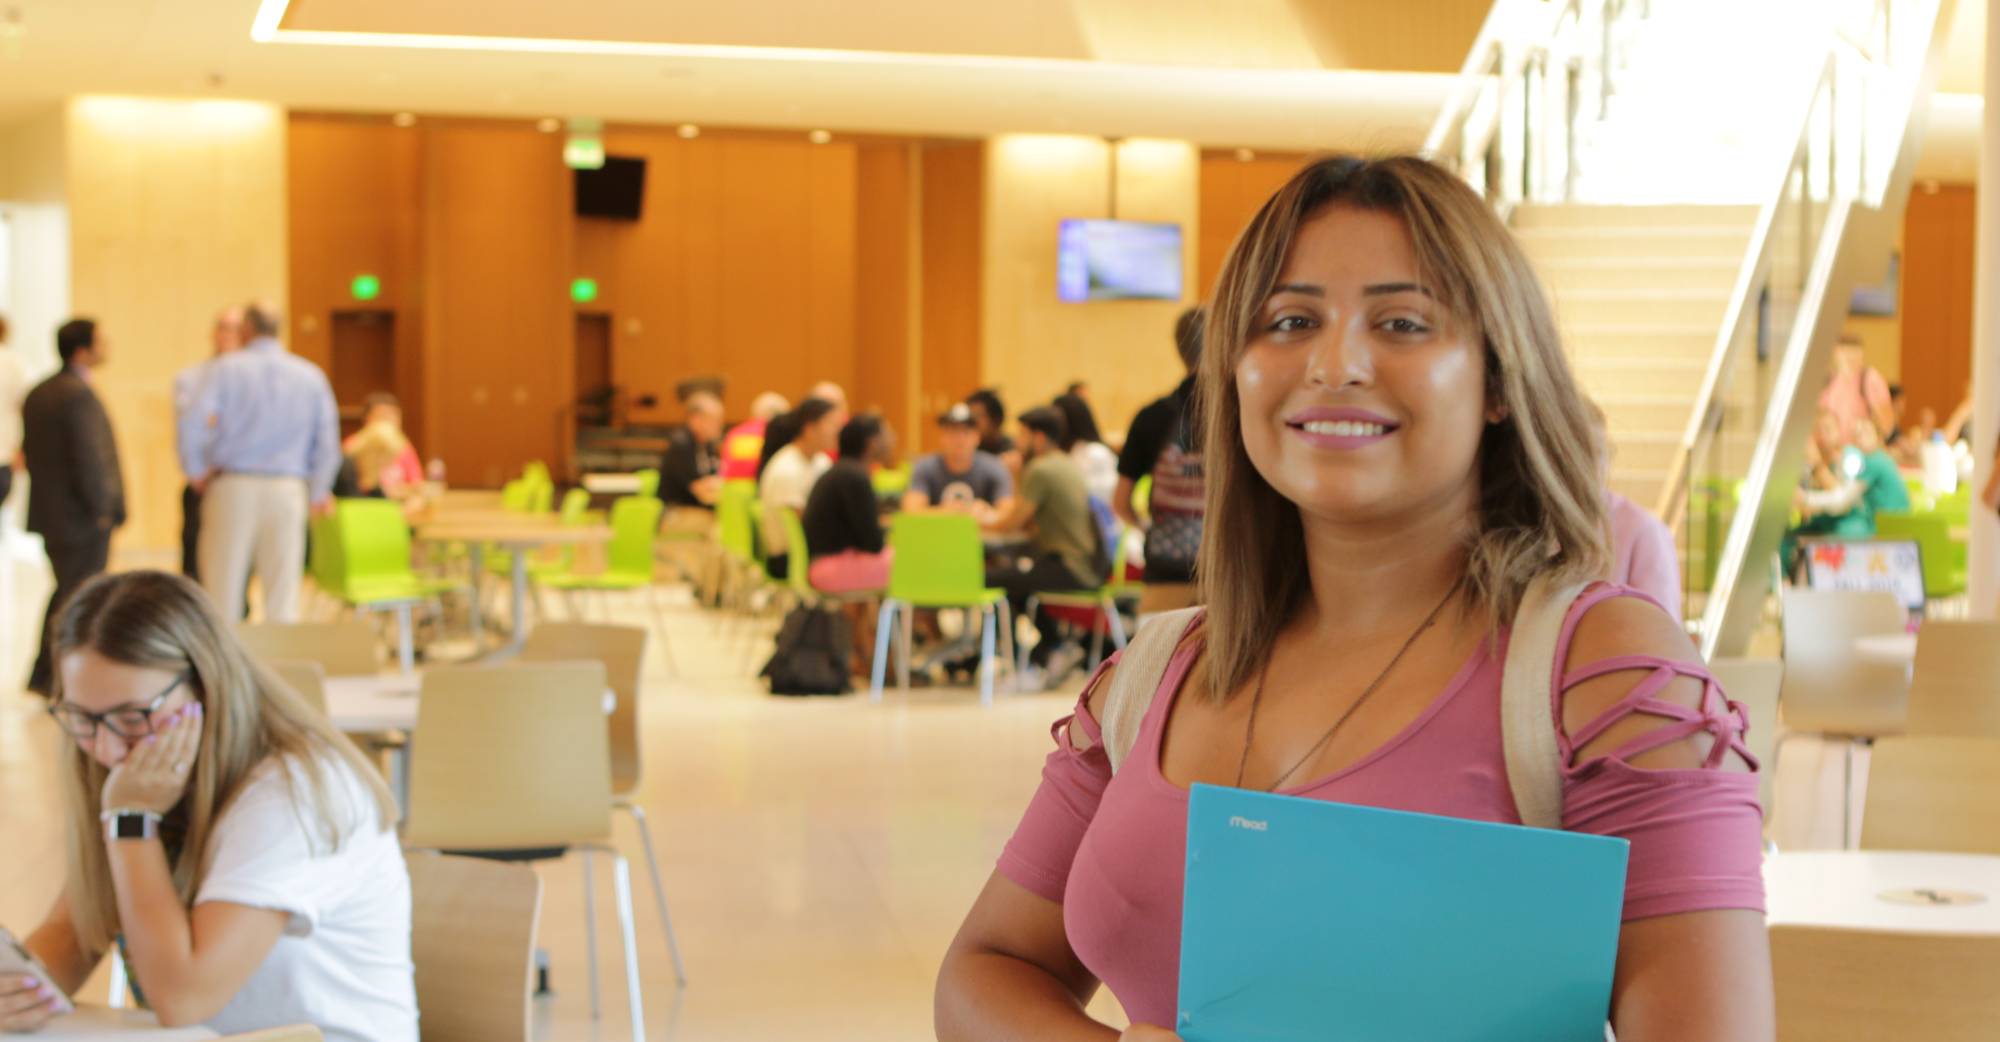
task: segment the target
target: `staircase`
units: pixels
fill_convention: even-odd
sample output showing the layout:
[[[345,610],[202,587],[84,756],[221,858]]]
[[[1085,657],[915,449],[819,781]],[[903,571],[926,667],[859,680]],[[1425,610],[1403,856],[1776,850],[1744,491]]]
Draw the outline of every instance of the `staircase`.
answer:
[[[1614,449],[1611,478],[1613,490],[1650,509],[1659,503],[1695,408],[1757,213],[1755,206],[1537,204],[1518,207],[1512,216],[1516,233],[1550,294],[1569,357],[1587,393],[1605,412]]]
[[[1704,654],[1738,654],[1770,611],[1770,581],[1818,396],[1853,285],[1880,277],[1892,248],[1955,0],[1497,0],[1461,71],[1460,85],[1433,125],[1424,150],[1461,173],[1511,223],[1547,288],[1567,350],[1584,388],[1608,415],[1613,489],[1652,509],[1679,534],[1688,581],[1686,602]]]

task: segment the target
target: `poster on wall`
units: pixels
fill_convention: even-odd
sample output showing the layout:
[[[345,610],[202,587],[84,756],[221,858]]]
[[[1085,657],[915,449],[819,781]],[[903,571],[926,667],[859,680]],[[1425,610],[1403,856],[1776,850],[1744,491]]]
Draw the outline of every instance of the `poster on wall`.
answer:
[[[1879,590],[1891,592],[1912,612],[1921,614],[1926,604],[1920,548],[1914,540],[1873,540],[1841,541],[1813,541],[1807,545],[1807,581],[1810,588],[1817,590]]]

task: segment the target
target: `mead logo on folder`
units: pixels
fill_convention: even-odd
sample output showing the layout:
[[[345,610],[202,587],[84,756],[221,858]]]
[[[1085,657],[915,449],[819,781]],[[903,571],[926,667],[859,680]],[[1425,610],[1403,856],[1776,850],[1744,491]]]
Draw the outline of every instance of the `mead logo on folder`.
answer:
[[[1393,811],[1196,784],[1190,797],[1177,1032],[1194,1042],[1603,1042],[1620,925],[1628,844],[1624,840]]]

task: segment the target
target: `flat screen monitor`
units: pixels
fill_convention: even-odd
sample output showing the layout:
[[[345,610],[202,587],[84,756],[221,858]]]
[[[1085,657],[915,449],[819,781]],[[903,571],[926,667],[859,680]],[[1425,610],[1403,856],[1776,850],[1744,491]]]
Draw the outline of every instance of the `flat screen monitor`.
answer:
[[[1850,540],[1810,540],[1805,544],[1807,585],[1814,590],[1882,590],[1892,592],[1912,613],[1921,615],[1926,606],[1926,601],[1921,552],[1917,541],[1896,539]]]
[[[646,167],[646,160],[634,157],[606,156],[604,164],[600,169],[574,169],[575,212],[577,216],[637,221],[641,217]]]
[[[1059,229],[1058,292],[1064,302],[1135,299],[1144,300],[1179,300],[1182,294],[1183,276],[1182,236],[1179,224],[1087,219],[1063,219]]]

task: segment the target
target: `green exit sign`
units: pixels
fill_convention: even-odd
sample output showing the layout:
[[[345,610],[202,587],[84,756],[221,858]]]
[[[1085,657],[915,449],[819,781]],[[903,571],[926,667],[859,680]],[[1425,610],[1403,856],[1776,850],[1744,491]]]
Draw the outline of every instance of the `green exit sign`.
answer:
[[[584,304],[594,301],[598,295],[598,284],[594,279],[586,278],[576,278],[570,286],[570,296],[575,303]]]
[[[381,285],[379,278],[372,274],[361,274],[354,277],[350,285],[350,291],[353,298],[358,301],[372,301],[380,295]]]

